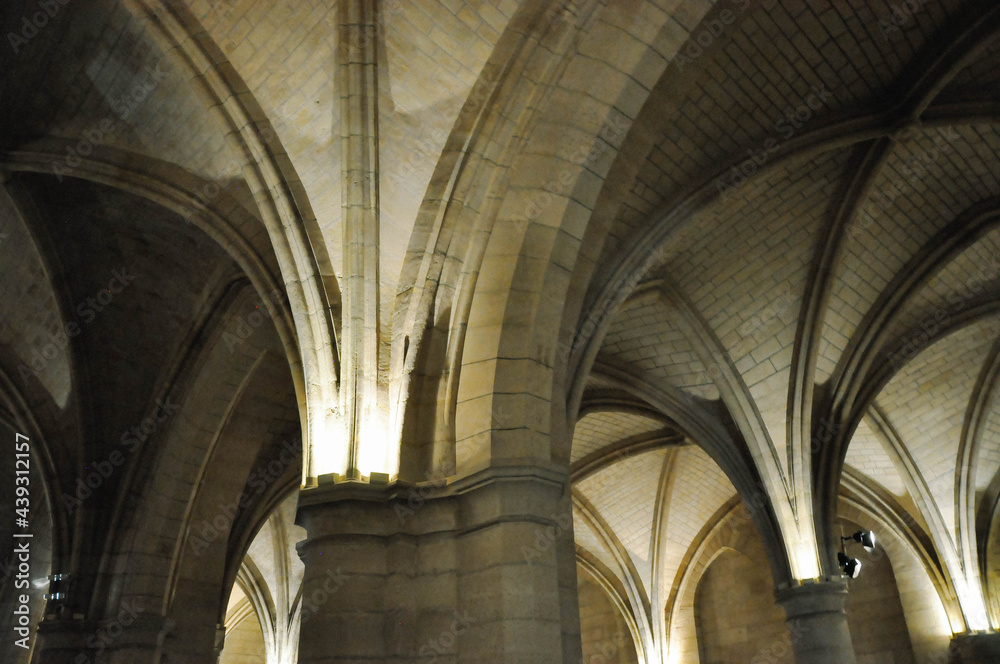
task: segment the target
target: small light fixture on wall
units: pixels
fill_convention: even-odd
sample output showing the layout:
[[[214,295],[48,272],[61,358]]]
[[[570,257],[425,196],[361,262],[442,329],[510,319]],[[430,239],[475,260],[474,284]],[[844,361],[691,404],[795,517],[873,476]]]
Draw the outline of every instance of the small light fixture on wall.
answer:
[[[851,540],[861,544],[868,553],[875,553],[876,539],[874,533],[871,531],[859,531],[848,537],[841,537],[842,541],[846,541]]]
[[[843,573],[851,579],[856,579],[860,573],[862,565],[860,561],[854,558],[849,557],[843,552],[838,552],[838,562]]]
[[[850,536],[841,536],[842,550],[838,554],[838,563],[841,570],[848,578],[855,579],[859,576],[862,566],[860,561],[847,555],[846,548],[846,543],[852,541],[861,544],[868,554],[875,553],[876,541],[875,534],[871,531],[858,531]]]
[[[47,592],[43,594],[43,599],[46,599],[45,614],[46,619],[55,619],[62,613],[67,599],[71,576],[70,574],[55,573],[50,575],[47,580],[48,584]]]
[[[67,588],[70,578],[70,574],[53,574],[49,576],[48,585],[48,592],[43,595],[43,599],[54,602],[60,603],[66,599],[67,593]]]

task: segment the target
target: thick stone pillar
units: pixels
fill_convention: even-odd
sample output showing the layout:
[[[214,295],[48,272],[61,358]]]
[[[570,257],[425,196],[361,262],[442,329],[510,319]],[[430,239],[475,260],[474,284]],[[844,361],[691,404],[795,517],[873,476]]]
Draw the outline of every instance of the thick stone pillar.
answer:
[[[95,634],[98,628],[98,624],[91,621],[48,618],[39,622],[36,635],[37,641],[33,660],[42,664],[71,664],[81,654],[88,654],[87,641],[89,636]],[[93,650],[88,653],[93,657]]]
[[[983,634],[971,634],[954,636],[950,646],[949,659],[949,664],[992,664],[1000,662],[1000,633],[985,633]]]
[[[163,641],[168,622],[161,616],[144,615],[133,606],[126,606],[113,619],[97,622],[64,618],[43,620],[38,627],[36,653],[32,661],[38,664],[158,664]]]
[[[568,477],[545,469],[518,468],[485,470],[446,487],[344,483],[303,490],[300,495],[297,522],[307,530],[307,538],[297,546],[304,565],[299,664],[436,661],[440,664],[579,662],[579,624],[563,626],[578,614],[566,608],[576,600],[575,578],[566,575],[574,553],[559,542],[572,534],[571,506],[566,492]]]
[[[135,621],[123,630],[121,637],[110,641],[104,660],[96,659],[96,663],[104,661],[110,664],[146,663],[160,664],[165,636],[173,629],[173,622],[160,615],[144,615],[140,614]],[[113,628],[106,632],[109,637],[117,630]],[[133,609],[138,605],[133,602]]]
[[[158,664],[217,664],[224,642],[225,631],[212,621],[189,607],[189,610],[176,612],[171,620],[162,640],[162,660],[153,660]],[[205,599],[215,595],[217,591],[214,585],[205,584]]]
[[[788,588],[776,592],[776,600],[785,610],[791,638],[796,664],[855,664],[856,660],[852,644],[844,606],[847,598],[847,584],[840,581],[827,581]]]

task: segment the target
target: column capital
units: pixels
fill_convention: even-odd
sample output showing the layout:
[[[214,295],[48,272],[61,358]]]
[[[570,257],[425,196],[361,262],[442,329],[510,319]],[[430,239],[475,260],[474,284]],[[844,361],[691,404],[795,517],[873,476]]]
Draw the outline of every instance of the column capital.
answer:
[[[949,664],[986,664],[1000,661],[1000,633],[994,632],[975,634],[960,634],[953,637],[949,650]]]
[[[107,651],[114,661],[128,661],[133,662],[152,661],[172,622],[161,615],[144,615],[133,607],[126,606],[113,617],[98,621],[66,618],[46,619],[39,623],[37,631],[39,639],[40,662],[71,662],[76,660],[81,653],[93,659],[98,651]]]
[[[776,600],[785,610],[789,619],[806,617],[813,614],[835,612],[843,613],[848,593],[847,582],[836,580],[829,581],[809,583],[777,590],[775,594]]]
[[[785,610],[796,664],[855,664],[855,657],[848,627],[845,606],[848,593],[847,583],[840,580],[829,580],[781,589],[775,592],[776,601]]]
[[[226,627],[222,624],[217,624],[216,629],[214,649],[214,655],[217,662],[220,658],[225,645],[226,635]]]
[[[300,490],[296,523],[310,531],[310,542],[323,537],[324,531],[337,536],[349,533],[384,536],[399,532],[414,534],[445,530],[460,531],[481,527],[489,521],[527,515],[542,526],[551,525],[556,514],[551,505],[567,492],[569,476],[563,469],[534,466],[504,466],[487,468],[456,480],[440,480],[419,483],[395,482],[384,486],[358,482],[341,482]]]
[[[296,546],[305,567],[302,590],[304,628],[300,630],[299,661],[303,664],[340,662],[411,661],[431,656],[459,664],[512,660],[526,664],[567,664],[580,661],[572,508],[567,473],[544,467],[514,465],[489,468],[459,480],[383,486],[346,482],[301,491],[296,521],[307,530],[307,538]]]
[[[81,619],[59,618],[46,618],[38,623],[37,630],[40,650],[81,650],[86,647],[86,640],[88,636],[96,632],[100,626],[99,622]]]

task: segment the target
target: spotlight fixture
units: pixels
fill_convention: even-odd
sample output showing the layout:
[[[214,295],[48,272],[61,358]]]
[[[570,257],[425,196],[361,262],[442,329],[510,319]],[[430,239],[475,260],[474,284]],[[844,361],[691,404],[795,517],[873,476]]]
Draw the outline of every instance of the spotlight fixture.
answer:
[[[862,565],[860,561],[854,558],[848,557],[844,552],[838,552],[838,562],[844,574],[851,579],[855,579],[859,576]]]
[[[855,579],[859,576],[862,566],[860,561],[847,555],[847,543],[852,541],[861,544],[867,553],[871,554],[875,552],[876,540],[874,533],[871,531],[858,531],[850,536],[843,536],[843,527],[841,527],[841,549],[837,557],[839,566],[844,575],[851,579]]]
[[[852,540],[861,544],[867,553],[875,553],[876,539],[874,533],[871,531],[859,531],[848,537],[841,537],[842,541],[847,541]]]
[[[42,597],[51,602],[55,602],[56,606],[60,605],[66,599],[68,587],[71,575],[67,574],[53,574],[48,577],[49,585],[48,592]]]

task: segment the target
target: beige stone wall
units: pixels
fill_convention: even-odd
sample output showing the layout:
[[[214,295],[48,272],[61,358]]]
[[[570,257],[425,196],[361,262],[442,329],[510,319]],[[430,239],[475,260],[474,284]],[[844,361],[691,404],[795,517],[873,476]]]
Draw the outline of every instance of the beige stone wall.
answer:
[[[580,569],[578,590],[580,609],[581,633],[583,644],[583,664],[637,664],[638,660],[628,627],[620,611],[615,607],[605,591],[587,574]]]
[[[717,664],[748,661],[754,664],[781,664],[794,662],[790,646],[793,636],[787,628],[783,611],[774,603],[772,581],[763,561],[759,564],[745,554],[726,549],[716,558],[699,581],[695,602],[695,618],[701,664]],[[851,549],[850,553],[862,560],[862,574],[851,583],[846,608],[851,636],[858,664],[911,664],[916,663],[891,561],[881,549],[870,555]]]
[[[712,563],[699,583],[695,603],[695,618],[702,664],[726,664],[730,662],[761,661],[771,664],[790,664],[794,662],[790,645],[790,635],[785,623],[783,611],[774,602],[771,578],[764,561],[755,562],[743,554],[727,549]]]
[[[226,636],[225,646],[220,657],[219,664],[265,664],[266,660],[263,636],[260,624],[254,612],[250,612],[248,616],[242,621],[230,632]]]
[[[888,556],[881,549],[873,555],[860,554],[852,548],[850,553],[862,561],[862,572],[858,579],[851,582],[846,608],[851,637],[859,664],[914,664],[915,659],[892,565]]]

